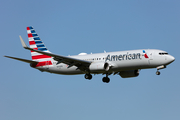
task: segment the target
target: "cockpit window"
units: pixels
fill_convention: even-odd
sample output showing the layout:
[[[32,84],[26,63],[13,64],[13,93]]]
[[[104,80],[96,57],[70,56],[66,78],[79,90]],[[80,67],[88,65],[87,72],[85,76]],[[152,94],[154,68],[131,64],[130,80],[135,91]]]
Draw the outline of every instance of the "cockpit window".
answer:
[[[168,53],[164,52],[163,53],[159,53],[159,55],[168,55]]]

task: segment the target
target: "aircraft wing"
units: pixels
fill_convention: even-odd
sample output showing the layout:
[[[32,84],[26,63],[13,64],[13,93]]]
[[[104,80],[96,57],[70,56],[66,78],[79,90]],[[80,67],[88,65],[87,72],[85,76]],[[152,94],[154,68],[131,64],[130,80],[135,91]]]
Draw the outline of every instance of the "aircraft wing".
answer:
[[[36,52],[46,55],[53,57],[54,61],[55,60],[59,62],[56,64],[63,63],[70,65],[67,67],[77,66],[79,69],[84,70],[92,63],[89,61],[87,61],[83,60],[70,57],[63,56],[54,54],[53,53],[45,52],[37,50],[27,47],[27,46],[21,36],[19,36],[23,47],[26,49]]]

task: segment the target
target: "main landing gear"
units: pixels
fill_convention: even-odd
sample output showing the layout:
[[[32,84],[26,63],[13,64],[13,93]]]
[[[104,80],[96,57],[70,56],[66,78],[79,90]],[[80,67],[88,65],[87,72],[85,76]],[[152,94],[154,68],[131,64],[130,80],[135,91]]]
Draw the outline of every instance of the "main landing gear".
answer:
[[[102,81],[106,83],[109,83],[110,81],[109,77],[103,77]]]
[[[108,74],[106,74],[106,77],[103,77],[102,80],[104,83],[109,83],[110,81],[109,76],[108,78]],[[84,78],[85,76],[85,79],[91,80],[92,79],[92,75],[90,74],[85,74]]]
[[[84,78],[85,76],[85,79],[87,79],[91,80],[92,79],[92,75],[90,74],[85,74]]]

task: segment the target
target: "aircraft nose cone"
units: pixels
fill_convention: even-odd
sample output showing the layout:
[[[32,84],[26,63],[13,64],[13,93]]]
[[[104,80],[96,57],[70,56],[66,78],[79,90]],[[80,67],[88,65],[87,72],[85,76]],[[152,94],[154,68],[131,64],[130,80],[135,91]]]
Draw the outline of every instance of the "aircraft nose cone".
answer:
[[[176,60],[175,59],[172,55],[171,58],[170,58],[172,62]]]
[[[171,63],[176,60],[175,59],[174,57],[170,55],[169,57],[168,55],[168,61]]]

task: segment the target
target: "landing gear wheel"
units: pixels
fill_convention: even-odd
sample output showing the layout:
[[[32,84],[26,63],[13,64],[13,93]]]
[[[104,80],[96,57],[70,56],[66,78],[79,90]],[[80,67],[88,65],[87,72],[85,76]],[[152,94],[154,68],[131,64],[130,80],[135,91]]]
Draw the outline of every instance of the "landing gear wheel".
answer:
[[[85,74],[84,78],[85,76],[85,79],[87,79],[91,80],[92,79],[92,75],[90,74]]]
[[[106,83],[109,83],[110,81],[111,80],[107,77],[103,77],[102,81]]]
[[[160,75],[160,72],[158,71],[157,70],[156,75]]]

